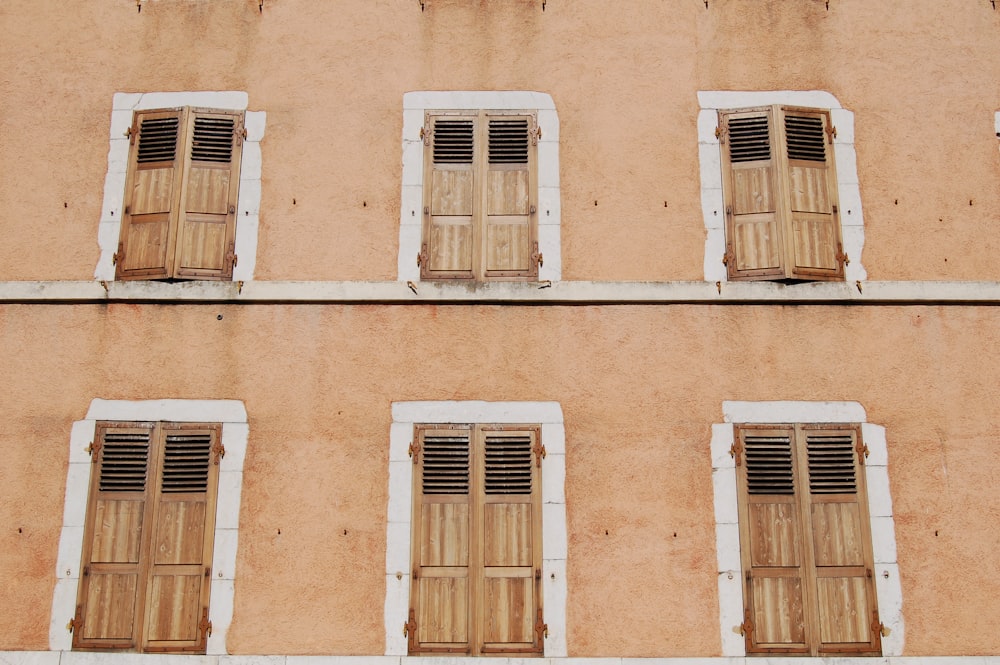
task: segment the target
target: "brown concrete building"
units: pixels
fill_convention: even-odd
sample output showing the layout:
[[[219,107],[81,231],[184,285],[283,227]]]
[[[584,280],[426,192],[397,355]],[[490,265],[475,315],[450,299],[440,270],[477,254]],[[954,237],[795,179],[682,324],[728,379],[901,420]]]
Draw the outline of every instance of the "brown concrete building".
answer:
[[[93,0],[8,0],[0,14],[0,361],[4,382],[0,454],[0,660],[11,665],[322,665],[432,665],[458,657],[545,658],[553,665],[633,665],[633,658],[682,663],[800,662],[1000,664],[999,498],[996,494],[1000,315],[1000,13],[989,0],[758,0],[336,0]]]

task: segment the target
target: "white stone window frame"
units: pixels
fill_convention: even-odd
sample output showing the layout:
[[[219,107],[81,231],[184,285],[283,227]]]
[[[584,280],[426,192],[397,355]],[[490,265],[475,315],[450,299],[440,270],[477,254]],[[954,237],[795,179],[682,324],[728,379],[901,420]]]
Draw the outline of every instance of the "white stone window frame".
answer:
[[[862,253],[864,245],[864,223],[855,147],[854,113],[843,108],[834,95],[825,91],[699,91],[698,139],[703,220],[706,232],[704,263],[704,280],[712,282],[728,282],[727,267],[721,262],[726,250],[724,205],[720,142],[716,134],[720,111],[774,105],[794,106],[829,110],[831,122],[837,129],[833,143],[838,189],[839,218],[844,250],[850,261],[845,267],[845,281],[852,282],[867,279],[867,273],[862,263]]]
[[[386,563],[386,592],[384,608],[386,656],[406,656],[408,652],[407,638],[402,633],[408,618],[411,571],[411,548],[413,481],[413,461],[409,454],[416,424],[483,424],[539,424],[546,456],[542,464],[542,542],[543,612],[549,635],[544,641],[544,657],[566,657],[566,563],[568,547],[565,502],[565,431],[562,410],[559,402],[415,401],[393,402],[389,454],[389,488]]]
[[[561,218],[559,164],[559,122],[552,96],[545,93],[530,91],[412,91],[404,94],[403,109],[401,210],[397,280],[420,282],[420,272],[416,257],[420,254],[423,221],[424,145],[420,133],[425,121],[425,112],[433,110],[491,110],[536,112],[541,135],[537,147],[537,183],[538,189],[537,240],[544,259],[538,271],[538,281],[557,281],[561,279]]]
[[[56,584],[53,597],[49,631],[49,649],[53,651],[71,651],[73,638],[66,625],[74,617],[78,592],[86,515],[93,462],[87,450],[94,440],[96,424],[100,421],[149,421],[222,423],[221,441],[226,451],[220,462],[209,613],[214,628],[207,641],[206,655],[226,655],[226,636],[232,620],[235,571],[238,540],[239,514],[244,462],[249,432],[246,408],[241,400],[193,400],[173,399],[132,401],[93,399],[85,419],[72,423],[63,520],[56,565]]]
[[[235,236],[235,253],[239,260],[233,270],[232,281],[252,281],[256,262],[261,192],[261,152],[260,143],[264,136],[266,113],[262,111],[248,111],[248,93],[240,91],[202,91],[198,92],[157,92],[139,93],[119,92],[114,94],[111,115],[108,163],[98,235],[100,255],[94,275],[95,280],[115,281],[115,268],[112,257],[118,248],[123,210],[130,143],[126,133],[133,123],[134,112],[143,110],[189,106],[244,112],[244,123],[247,133],[242,150]]]
[[[864,407],[858,402],[767,401],[723,401],[724,422],[712,425],[711,451],[717,550],[721,642],[723,655],[729,657],[746,657],[745,642],[738,628],[744,621],[743,573],[740,552],[737,477],[735,462],[730,450],[734,443],[734,424],[809,423],[841,423],[860,424],[863,441],[871,453],[864,461],[870,517],[877,600],[880,620],[890,630],[882,639],[882,657],[902,656],[904,644],[904,626],[902,612],[902,599],[891,496],[887,465],[887,449],[885,428],[868,422]]]

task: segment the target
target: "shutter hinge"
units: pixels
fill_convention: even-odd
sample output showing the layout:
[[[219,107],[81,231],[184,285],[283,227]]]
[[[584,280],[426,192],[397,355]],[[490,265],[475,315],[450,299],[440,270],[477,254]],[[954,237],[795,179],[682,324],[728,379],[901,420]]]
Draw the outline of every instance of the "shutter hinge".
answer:
[[[113,254],[112,259],[112,264],[116,266],[119,261],[124,261],[125,256],[123,243],[121,241],[118,246],[118,251]]]
[[[247,137],[247,130],[245,125],[241,126],[234,127],[233,134],[234,132],[234,138],[238,141],[245,141]]]
[[[541,138],[542,134],[541,129],[537,122],[533,121],[532,127],[529,131],[529,135],[531,140],[531,145],[536,145]]]
[[[413,458],[414,464],[418,462],[420,450],[420,446],[415,444],[411,443],[408,448],[408,455]]]
[[[75,616],[70,619],[67,625],[67,630],[71,633],[82,628],[83,623],[82,618],[82,610],[81,606],[77,606]]]
[[[541,267],[544,263],[544,259],[543,254],[539,251],[539,247],[537,241],[533,245],[533,250],[531,256],[531,260],[537,267]]]
[[[536,640],[540,643],[543,639],[548,637],[548,626],[543,620],[542,609],[537,609],[536,620],[534,627],[536,635]]]
[[[100,452],[102,445],[101,441],[98,440],[90,443],[84,450],[92,456],[92,461],[96,462]]]
[[[734,459],[737,467],[741,466],[741,461],[742,445],[737,441],[732,444],[729,453]]]
[[[203,611],[201,620],[199,623],[199,630],[202,632],[203,636],[211,636],[212,632],[212,622],[208,618],[208,609],[203,607]]]
[[[715,137],[719,140],[720,144],[724,144],[726,141],[726,130],[720,125],[715,128]]]
[[[731,263],[735,267],[735,254],[732,242],[726,244],[726,250],[722,258],[722,263],[728,267]],[[730,215],[731,208],[727,207],[726,212],[727,216]]]
[[[412,648],[416,641],[416,631],[415,612],[413,608],[409,608],[408,621],[404,623],[403,632],[404,637],[407,637]]]
[[[835,126],[829,125],[824,129],[828,136],[828,142],[832,144],[833,143],[833,139],[837,137],[837,130]]]
[[[843,250],[842,244],[838,242],[837,247],[837,252],[835,257],[837,261],[845,265],[849,265],[850,262],[849,257]]]
[[[433,132],[432,132],[430,120],[431,119],[427,118],[424,125],[420,129],[419,134],[419,138],[422,139],[425,146],[429,146],[431,137]]]
[[[420,267],[427,264],[428,258],[428,247],[427,243],[423,243],[421,247],[421,251],[417,254],[417,266]]]
[[[890,634],[891,630],[884,625],[880,620],[878,611],[877,609],[872,611],[873,617],[871,628],[872,634],[876,634],[880,637],[885,637]]]
[[[138,133],[138,129],[136,124],[131,125],[133,126],[128,127],[124,133],[124,136],[129,139],[130,145],[133,145],[135,142],[135,138]]]
[[[751,635],[754,630],[754,625],[750,613],[750,609],[745,609],[744,622],[737,627],[739,630],[739,634],[745,636],[748,644],[751,642]]]
[[[236,267],[238,260],[237,256],[235,253],[235,246],[234,241],[229,241],[227,249],[224,259],[223,265],[229,265],[232,267]],[[234,212],[231,208],[230,213]]]
[[[217,442],[212,448],[212,452],[214,453],[214,464],[219,465],[221,459],[224,458],[226,452],[224,446],[221,442]]]
[[[858,460],[863,464],[870,454],[870,450],[866,444],[859,440],[856,449],[858,456]]]
[[[544,445],[540,444],[536,444],[532,449],[536,456],[536,466],[540,468],[542,460],[546,457],[546,450]]]

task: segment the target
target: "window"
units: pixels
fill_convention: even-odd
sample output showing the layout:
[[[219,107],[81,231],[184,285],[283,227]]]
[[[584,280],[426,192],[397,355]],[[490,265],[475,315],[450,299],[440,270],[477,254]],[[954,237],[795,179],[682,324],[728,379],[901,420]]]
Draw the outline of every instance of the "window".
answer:
[[[116,279],[231,279],[236,259],[235,251],[236,209],[240,178],[241,149],[244,133],[242,112],[183,107],[179,108],[136,111],[129,132],[130,148],[125,190],[126,194],[118,248],[113,258],[116,268]]]
[[[832,144],[835,131],[828,111],[775,105],[748,109],[720,111],[719,118],[722,158],[726,245],[724,260],[730,279],[756,279],[839,280],[844,278],[845,257],[840,228],[836,171]]]
[[[500,111],[444,112],[428,111],[426,116],[423,134],[425,148],[424,221],[419,259],[422,279],[492,279],[537,277],[542,257],[537,249],[537,145],[539,132],[535,114]]]
[[[416,425],[413,444],[414,482],[412,552],[413,569],[409,616],[406,627],[409,653],[500,654],[542,654],[547,627],[543,624],[541,578],[541,466],[543,454],[539,425]]]
[[[870,521],[863,460],[866,450],[861,439],[861,426],[854,424],[740,424],[735,426],[734,455],[737,467],[740,554],[745,584],[743,630],[747,653],[795,653],[822,656],[847,653],[881,655],[881,625],[876,599]]]
[[[220,457],[225,454],[221,444],[222,424],[106,421],[97,423],[91,451],[92,471],[83,542],[82,565],[76,610],[72,624],[74,649],[136,649],[140,651],[190,651],[204,653],[211,626],[208,616]]]

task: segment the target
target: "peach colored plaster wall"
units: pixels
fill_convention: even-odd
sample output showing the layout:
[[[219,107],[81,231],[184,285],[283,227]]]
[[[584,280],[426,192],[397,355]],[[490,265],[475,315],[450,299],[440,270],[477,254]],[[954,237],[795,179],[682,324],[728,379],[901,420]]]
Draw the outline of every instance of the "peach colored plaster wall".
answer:
[[[698,89],[824,89],[856,114],[858,160],[867,229],[864,263],[871,279],[998,279],[1000,171],[992,114],[999,107],[1000,53],[996,46],[1000,17],[985,0],[929,0],[901,3],[843,0],[798,2],[729,0],[619,3],[602,0],[549,0],[543,13],[540,0],[428,0],[422,13],[417,0],[266,0],[261,14],[256,0],[143,0],[141,13],[130,0],[66,3],[59,0],[8,0],[0,10],[0,60],[6,64],[0,83],[0,170],[0,229],[18,242],[0,243],[0,279],[90,279],[95,268],[112,94],[117,91],[246,90],[253,110],[267,111],[257,279],[395,279],[398,234],[403,93],[410,90],[485,89],[537,90],[552,94],[560,115],[564,279],[656,280],[701,279],[704,237],[699,194],[696,122]]]
[[[179,398],[245,400],[250,422],[236,579],[235,615],[227,646],[233,653],[381,654],[384,650],[382,615],[390,402],[394,400],[557,400],[566,416],[570,656],[717,656],[718,615],[709,424],[720,421],[722,400],[823,399],[860,401],[871,420],[887,428],[907,634],[906,653],[919,655],[997,653],[1000,642],[989,611],[1000,591],[991,561],[1000,545],[1000,497],[988,490],[1000,458],[997,420],[1000,314],[993,308],[761,307],[696,307],[175,306],[113,305],[103,306],[0,306],[0,364],[4,370],[4,427],[0,433],[1,606],[21,609],[0,614],[0,649],[45,649],[71,422],[83,416],[93,396],[114,399]]]

